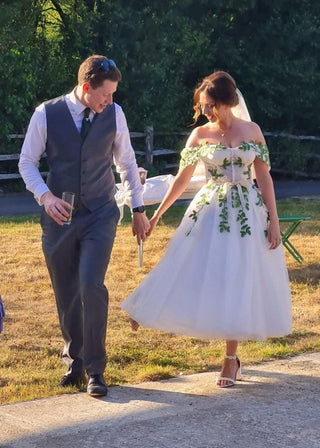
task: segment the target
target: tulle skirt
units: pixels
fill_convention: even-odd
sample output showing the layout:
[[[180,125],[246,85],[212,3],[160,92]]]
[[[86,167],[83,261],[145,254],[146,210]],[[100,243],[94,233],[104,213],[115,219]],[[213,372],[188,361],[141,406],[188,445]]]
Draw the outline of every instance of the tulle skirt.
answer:
[[[169,243],[166,253],[155,268],[146,276],[140,285],[122,304],[122,308],[141,325],[153,329],[195,337],[234,340],[262,340],[268,337],[282,336],[291,332],[291,298],[288,275],[282,246],[270,251],[266,235],[266,208],[257,205],[257,192],[253,189],[249,189],[249,209],[246,213],[251,231],[251,235],[240,236],[236,210],[231,207],[228,211],[228,216],[230,231],[220,232],[221,212],[218,202],[218,194],[213,190],[210,203],[202,208],[195,223],[189,216],[201,194],[201,190],[190,204],[181,223]]]

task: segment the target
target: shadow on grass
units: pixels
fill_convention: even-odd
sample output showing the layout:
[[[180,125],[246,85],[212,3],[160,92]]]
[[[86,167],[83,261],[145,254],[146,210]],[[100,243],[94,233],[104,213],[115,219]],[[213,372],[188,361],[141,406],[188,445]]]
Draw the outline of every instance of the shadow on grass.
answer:
[[[268,338],[268,342],[271,343],[279,345],[280,344],[285,346],[287,345],[291,346],[290,345],[294,346],[299,340],[308,339],[314,337],[318,337],[319,335],[318,333],[309,331],[310,332],[304,331],[295,331],[290,334],[286,336],[282,337],[272,338]],[[279,358],[283,357],[284,356],[279,356]]]
[[[312,263],[314,264],[310,264],[292,269],[289,270],[289,275],[290,281],[293,281],[299,283],[306,284],[314,286],[318,285],[320,282],[320,263]]]

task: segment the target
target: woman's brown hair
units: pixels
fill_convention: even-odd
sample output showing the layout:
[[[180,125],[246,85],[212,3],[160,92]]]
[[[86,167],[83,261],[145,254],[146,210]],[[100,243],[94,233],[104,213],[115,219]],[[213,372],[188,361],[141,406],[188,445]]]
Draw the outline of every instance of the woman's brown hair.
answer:
[[[238,96],[236,92],[236,83],[232,76],[226,72],[222,71],[216,71],[211,74],[203,79],[199,86],[195,89],[194,96],[194,106],[193,108],[195,112],[193,116],[195,123],[201,114],[201,109],[199,100],[200,96],[200,93],[205,92],[211,97],[214,102],[215,106],[220,105],[228,105],[232,108],[238,104]]]

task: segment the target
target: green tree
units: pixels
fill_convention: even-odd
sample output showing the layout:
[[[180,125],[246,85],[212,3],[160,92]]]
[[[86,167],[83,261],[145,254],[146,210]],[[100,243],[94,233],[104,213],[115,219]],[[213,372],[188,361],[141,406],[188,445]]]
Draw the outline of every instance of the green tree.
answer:
[[[26,111],[33,99],[36,91],[36,81],[34,75],[34,67],[37,63],[36,55],[29,46],[22,45],[32,33],[26,22],[26,7],[30,8],[30,14],[37,14],[37,8],[33,8],[33,2],[25,1],[19,2],[2,2],[0,12],[0,77],[1,81],[0,96],[0,101],[2,105],[0,112],[0,118],[2,125],[0,129],[0,137],[2,144],[2,150],[4,145],[8,142],[7,136],[10,132],[23,132],[23,123],[25,123],[28,115]]]
[[[147,124],[152,123],[157,131],[185,130],[192,121],[192,93],[197,83],[206,75],[217,69],[225,70],[232,74],[246,98],[253,118],[266,130],[314,134],[318,132],[317,118],[319,105],[319,75],[320,15],[318,5],[311,0],[218,0],[214,2],[207,0],[136,0],[131,2],[127,0],[15,0],[1,3],[0,60],[1,84],[1,99],[5,107],[1,115],[3,137],[7,132],[24,130],[33,107],[39,102],[67,91],[76,83],[76,74],[80,61],[92,53],[104,54],[115,59],[124,76],[115,99],[124,107],[131,130],[140,130]]]
[[[287,131],[299,134],[319,134],[318,127],[314,119],[319,113],[319,91],[318,87],[320,80],[319,60],[318,56],[320,48],[320,11],[317,4],[309,0],[260,0],[255,2],[255,6],[243,14],[239,14],[235,19],[233,35],[235,46],[238,42],[239,52],[239,69],[235,72],[248,101],[253,118],[265,129],[279,131]]]

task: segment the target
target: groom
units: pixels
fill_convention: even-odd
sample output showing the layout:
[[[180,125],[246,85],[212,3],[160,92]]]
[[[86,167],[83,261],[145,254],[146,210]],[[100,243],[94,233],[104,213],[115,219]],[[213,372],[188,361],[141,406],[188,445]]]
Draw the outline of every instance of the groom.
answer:
[[[109,261],[119,217],[119,211],[114,198],[115,182],[112,166],[114,161],[122,179],[131,192],[133,219],[133,232],[139,242],[145,240],[149,225],[143,206],[141,183],[125,117],[121,107],[113,102],[113,96],[121,79],[121,74],[114,61],[99,55],[92,55],[80,65],[77,85],[70,93],[46,102],[37,107],[31,119],[21,152],[19,170],[28,188],[43,207],[41,218],[43,251],[55,294],[61,330],[64,340],[63,359],[68,368],[60,382],[59,386],[79,386],[85,379],[85,371],[88,375],[87,392],[94,397],[107,394],[107,388],[103,375],[106,364],[106,352],[105,345],[108,304],[108,291],[104,284],[105,275]],[[72,207],[61,199],[63,191],[75,192],[75,200],[71,225],[65,225]],[[38,169],[39,160],[46,150],[49,169],[47,184],[43,181]]]

